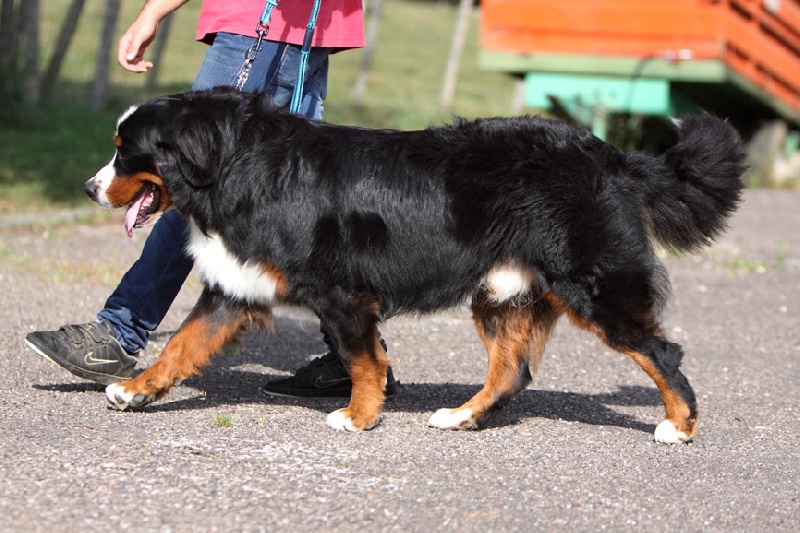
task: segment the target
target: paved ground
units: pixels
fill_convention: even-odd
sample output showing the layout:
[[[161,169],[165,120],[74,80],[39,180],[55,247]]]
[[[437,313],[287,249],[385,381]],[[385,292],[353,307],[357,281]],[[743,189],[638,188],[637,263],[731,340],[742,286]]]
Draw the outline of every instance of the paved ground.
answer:
[[[563,322],[546,352],[542,367],[532,386],[512,402],[489,429],[479,432],[444,432],[426,427],[426,419],[438,407],[458,405],[481,387],[486,359],[464,309],[421,319],[395,319],[383,328],[402,388],[400,396],[388,404],[383,426],[361,435],[337,433],[326,426],[323,418],[341,402],[278,400],[262,396],[259,385],[269,378],[286,374],[323,349],[313,318],[282,310],[273,336],[252,335],[230,354],[141,414],[109,411],[100,387],[71,377],[34,354],[22,343],[25,332],[91,319],[125,268],[137,255],[143,236],[129,242],[120,225],[0,229],[0,531],[219,531],[357,530],[433,531],[596,530],[689,531],[800,531],[800,403],[797,395],[800,373],[800,194],[752,190],[726,236],[706,255],[666,259],[674,287],[674,299],[666,330],[687,349],[684,369],[698,392],[702,421],[697,439],[689,445],[669,446],[653,444],[651,434],[663,415],[656,387],[632,361],[615,353]],[[196,279],[187,286],[140,364],[149,365],[199,294]]]

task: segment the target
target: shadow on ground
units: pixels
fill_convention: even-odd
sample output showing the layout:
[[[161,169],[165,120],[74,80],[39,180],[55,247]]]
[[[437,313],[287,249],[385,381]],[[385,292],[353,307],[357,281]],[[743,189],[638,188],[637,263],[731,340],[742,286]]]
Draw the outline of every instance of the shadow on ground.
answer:
[[[181,386],[196,389],[199,395],[173,401],[168,398],[145,407],[144,412],[167,412],[211,408],[227,405],[255,403],[266,403],[272,405],[298,405],[326,413],[345,405],[346,399],[300,399],[269,396],[262,392],[262,386],[266,381],[286,376],[272,373],[239,369],[242,365],[253,365],[271,370],[293,371],[306,362],[309,354],[324,349],[314,323],[278,317],[275,321],[275,331],[269,334],[250,332],[229,354],[216,358],[203,375],[188,379]],[[523,391],[489,423],[489,427],[513,425],[524,419],[533,418],[573,421],[585,424],[624,427],[652,433],[656,426],[638,421],[635,417],[616,411],[613,407],[657,406],[662,403],[657,389],[635,386],[622,388],[612,393],[587,394],[529,389]],[[401,383],[399,395],[387,401],[384,411],[393,412],[431,413],[442,406],[455,407],[465,402],[481,388],[482,384],[430,383]],[[35,389],[65,393],[104,392],[104,386],[93,383],[55,383],[44,385],[33,385]],[[174,332],[169,331],[153,334],[151,342],[165,343]]]
[[[656,406],[662,404],[657,388],[623,387],[612,393],[587,394],[527,389],[522,392],[489,423],[487,427],[499,427],[518,424],[524,419],[537,418],[578,422],[584,424],[621,427],[652,433],[656,425],[644,423],[627,414],[616,411],[613,407]],[[161,413],[200,409],[206,410],[228,405],[258,403],[300,406],[326,413],[346,405],[346,399],[300,399],[269,396],[262,392],[261,387],[265,381],[279,376],[230,369],[185,381],[183,385],[197,390],[198,394],[189,398],[172,401],[167,398],[144,408],[145,412]],[[441,406],[455,407],[466,401],[481,388],[481,384],[461,384],[401,383],[399,393],[387,401],[384,411],[391,412],[431,413]],[[67,393],[103,392],[104,386],[92,383],[64,383],[33,386],[39,390]]]

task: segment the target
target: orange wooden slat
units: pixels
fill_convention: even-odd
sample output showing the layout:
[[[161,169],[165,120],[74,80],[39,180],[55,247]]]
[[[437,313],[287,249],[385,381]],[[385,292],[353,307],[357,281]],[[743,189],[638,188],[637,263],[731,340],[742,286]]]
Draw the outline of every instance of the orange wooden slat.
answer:
[[[561,2],[540,0],[482,0],[483,45],[487,50],[526,53],[617,56],[642,58],[680,49],[691,49],[695,58],[721,58],[731,68],[768,93],[800,110],[800,20],[800,0],[781,0],[775,13],[765,8],[764,0],[570,0]]]
[[[559,3],[522,0],[498,1],[487,0],[483,10],[483,43],[485,47],[512,50],[516,48],[525,53],[540,51],[567,52],[595,52],[626,55],[649,55],[660,49],[680,47],[680,42],[688,42],[693,46],[701,46],[703,56],[722,49],[707,43],[715,40],[721,43],[724,38],[724,27],[717,6],[708,3],[703,9],[697,9],[697,0],[652,1],[648,2],[625,0],[577,0]]]

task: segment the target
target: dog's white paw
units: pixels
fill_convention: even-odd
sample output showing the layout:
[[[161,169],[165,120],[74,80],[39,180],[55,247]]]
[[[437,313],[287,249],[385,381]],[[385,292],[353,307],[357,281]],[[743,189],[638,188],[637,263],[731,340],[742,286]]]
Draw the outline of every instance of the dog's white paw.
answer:
[[[361,431],[353,425],[351,417],[346,417],[344,413],[344,409],[340,409],[330,413],[327,417],[327,424],[334,429],[342,431],[357,432]],[[378,417],[378,419],[373,423],[364,428],[363,431],[368,431],[373,429],[381,423],[383,417]]]
[[[147,395],[140,393],[134,394],[126,391],[122,382],[109,385],[106,389],[106,396],[111,407],[122,411],[127,410],[136,410],[142,408],[146,405],[156,400],[156,394]]]
[[[668,444],[675,444],[687,441],[688,437],[685,433],[678,431],[674,424],[668,420],[663,420],[657,427],[654,433],[654,439],[656,442]]]
[[[327,424],[334,429],[341,431],[349,431],[354,432],[359,431],[352,425],[352,419],[345,416],[343,408],[330,413],[327,417]]]
[[[474,418],[472,410],[467,408],[458,410],[454,410],[443,408],[436,411],[430,418],[428,422],[428,426],[444,429],[459,429],[474,426]]]
[[[111,407],[120,410],[124,410],[128,408],[133,400],[133,394],[126,392],[120,383],[114,383],[107,386],[106,391],[106,396]]]

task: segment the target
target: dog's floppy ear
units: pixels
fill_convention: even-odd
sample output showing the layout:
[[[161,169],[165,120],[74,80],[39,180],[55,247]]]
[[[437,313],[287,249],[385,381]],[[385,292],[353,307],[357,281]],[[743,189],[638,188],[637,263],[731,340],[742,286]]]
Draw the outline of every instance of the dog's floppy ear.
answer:
[[[219,125],[213,116],[192,111],[186,111],[179,116],[174,127],[171,143],[176,163],[184,178],[194,187],[202,188],[210,186],[216,180],[220,170],[221,152],[225,149],[225,145],[222,132]]]

